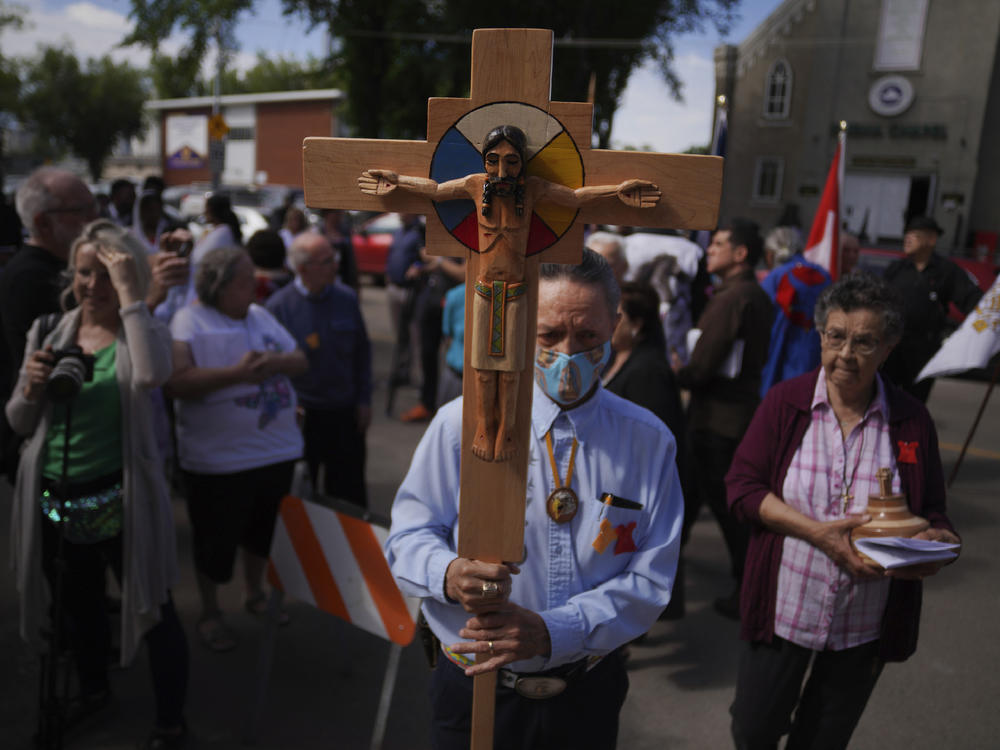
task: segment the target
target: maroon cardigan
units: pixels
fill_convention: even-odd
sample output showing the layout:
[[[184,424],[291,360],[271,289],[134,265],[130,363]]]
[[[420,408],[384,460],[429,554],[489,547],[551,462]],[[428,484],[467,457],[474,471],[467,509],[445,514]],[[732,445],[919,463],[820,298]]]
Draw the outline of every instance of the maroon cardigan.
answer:
[[[774,634],[777,586],[784,536],[766,528],[760,520],[760,506],[767,493],[772,492],[780,497],[789,465],[811,422],[810,408],[818,375],[822,371],[818,369],[780,383],[771,388],[756,413],[738,448],[726,477],[729,509],[739,521],[752,525],[741,592],[741,637],[747,640],[770,642]],[[891,441],[897,453],[897,467],[910,510],[927,519],[933,527],[955,531],[946,515],[946,498],[936,432],[929,414],[922,403],[885,381]],[[880,636],[880,656],[887,661],[903,661],[916,650],[922,590],[921,582],[892,579]]]

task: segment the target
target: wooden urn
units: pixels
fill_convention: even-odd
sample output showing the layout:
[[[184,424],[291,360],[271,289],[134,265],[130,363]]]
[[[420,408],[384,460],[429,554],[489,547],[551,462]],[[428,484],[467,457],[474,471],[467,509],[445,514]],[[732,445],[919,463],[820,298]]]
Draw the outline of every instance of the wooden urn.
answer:
[[[852,544],[859,538],[882,537],[912,537],[929,527],[929,521],[911,513],[906,503],[905,495],[892,493],[892,471],[888,468],[880,468],[877,473],[880,489],[880,495],[870,495],[866,513],[871,516],[871,521],[852,530],[851,535]],[[860,552],[855,545],[855,550],[865,562],[874,563],[872,559]]]

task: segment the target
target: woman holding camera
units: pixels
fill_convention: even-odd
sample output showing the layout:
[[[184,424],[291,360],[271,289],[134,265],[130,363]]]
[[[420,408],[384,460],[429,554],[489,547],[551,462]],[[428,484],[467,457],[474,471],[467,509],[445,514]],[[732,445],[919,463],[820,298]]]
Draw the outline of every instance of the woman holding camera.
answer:
[[[66,311],[57,322],[39,317],[28,334],[23,369],[5,411],[14,430],[28,437],[19,465],[12,520],[13,556],[21,605],[21,635],[36,643],[50,602],[58,603],[76,660],[81,695],[69,706],[69,721],[99,710],[109,702],[108,666],[112,642],[104,595],[106,567],[111,566],[121,587],[121,664],[130,663],[143,637],[147,641],[157,708],[156,726],[147,747],[172,747],[185,733],[182,713],[187,681],[188,647],[169,592],[177,577],[174,519],[152,429],[149,390],[164,384],[171,372],[170,337],[165,327],[153,319],[143,299],[151,279],[145,249],[134,236],[106,219],[88,225],[72,247],[67,266],[72,280],[62,299]]]
[[[290,488],[295,461],[303,455],[303,438],[295,420],[296,400],[290,377],[306,372],[309,363],[291,335],[266,309],[254,303],[256,290],[254,263],[242,247],[212,249],[203,259],[196,270],[195,287],[200,303],[181,309],[171,323],[175,369],[167,390],[175,399],[178,450],[193,537],[194,559],[202,606],[197,632],[208,648],[220,652],[236,647],[235,633],[223,622],[216,587],[232,579],[237,548],[241,547],[246,588],[245,608],[255,616],[267,613],[262,581],[280,500]],[[289,618],[281,612],[282,623]]]

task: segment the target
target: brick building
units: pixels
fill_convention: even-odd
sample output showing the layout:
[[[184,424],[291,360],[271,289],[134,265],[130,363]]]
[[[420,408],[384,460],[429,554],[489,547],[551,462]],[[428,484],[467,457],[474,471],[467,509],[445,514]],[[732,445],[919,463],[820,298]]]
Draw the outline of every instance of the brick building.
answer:
[[[338,89],[324,89],[221,96],[220,111],[230,130],[224,140],[224,166],[221,182],[232,184],[268,183],[295,186],[302,186],[302,140],[308,136],[331,136],[340,134],[338,108],[343,96]],[[162,166],[162,174],[167,185],[210,181],[211,175],[208,156],[209,125],[212,112],[213,96],[148,101],[145,107],[152,123],[143,144],[132,150],[156,153]]]
[[[786,0],[739,45],[721,45],[715,49],[716,91],[729,101],[727,158],[721,216],[748,215],[767,229],[775,225],[789,203],[797,205],[806,232],[810,226],[835,148],[837,124],[843,119],[848,125],[843,216],[850,231],[864,235],[863,241],[891,246],[900,242],[906,215],[924,213],[933,215],[945,230],[941,247],[969,248],[977,236],[995,241],[1000,226],[1000,88],[1000,3],[977,0]]]

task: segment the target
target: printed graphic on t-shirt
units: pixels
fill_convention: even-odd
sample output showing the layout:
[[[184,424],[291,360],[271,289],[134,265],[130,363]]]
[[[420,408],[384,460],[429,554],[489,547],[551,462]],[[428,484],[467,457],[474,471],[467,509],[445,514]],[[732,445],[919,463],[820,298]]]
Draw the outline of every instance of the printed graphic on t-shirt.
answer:
[[[287,378],[281,375],[277,375],[260,384],[258,392],[250,396],[238,397],[234,399],[236,406],[252,409],[261,409],[258,421],[258,428],[263,429],[277,417],[280,410],[288,408],[292,405],[292,395]],[[263,339],[264,350],[271,352],[282,352],[280,344],[274,339],[265,333]]]

